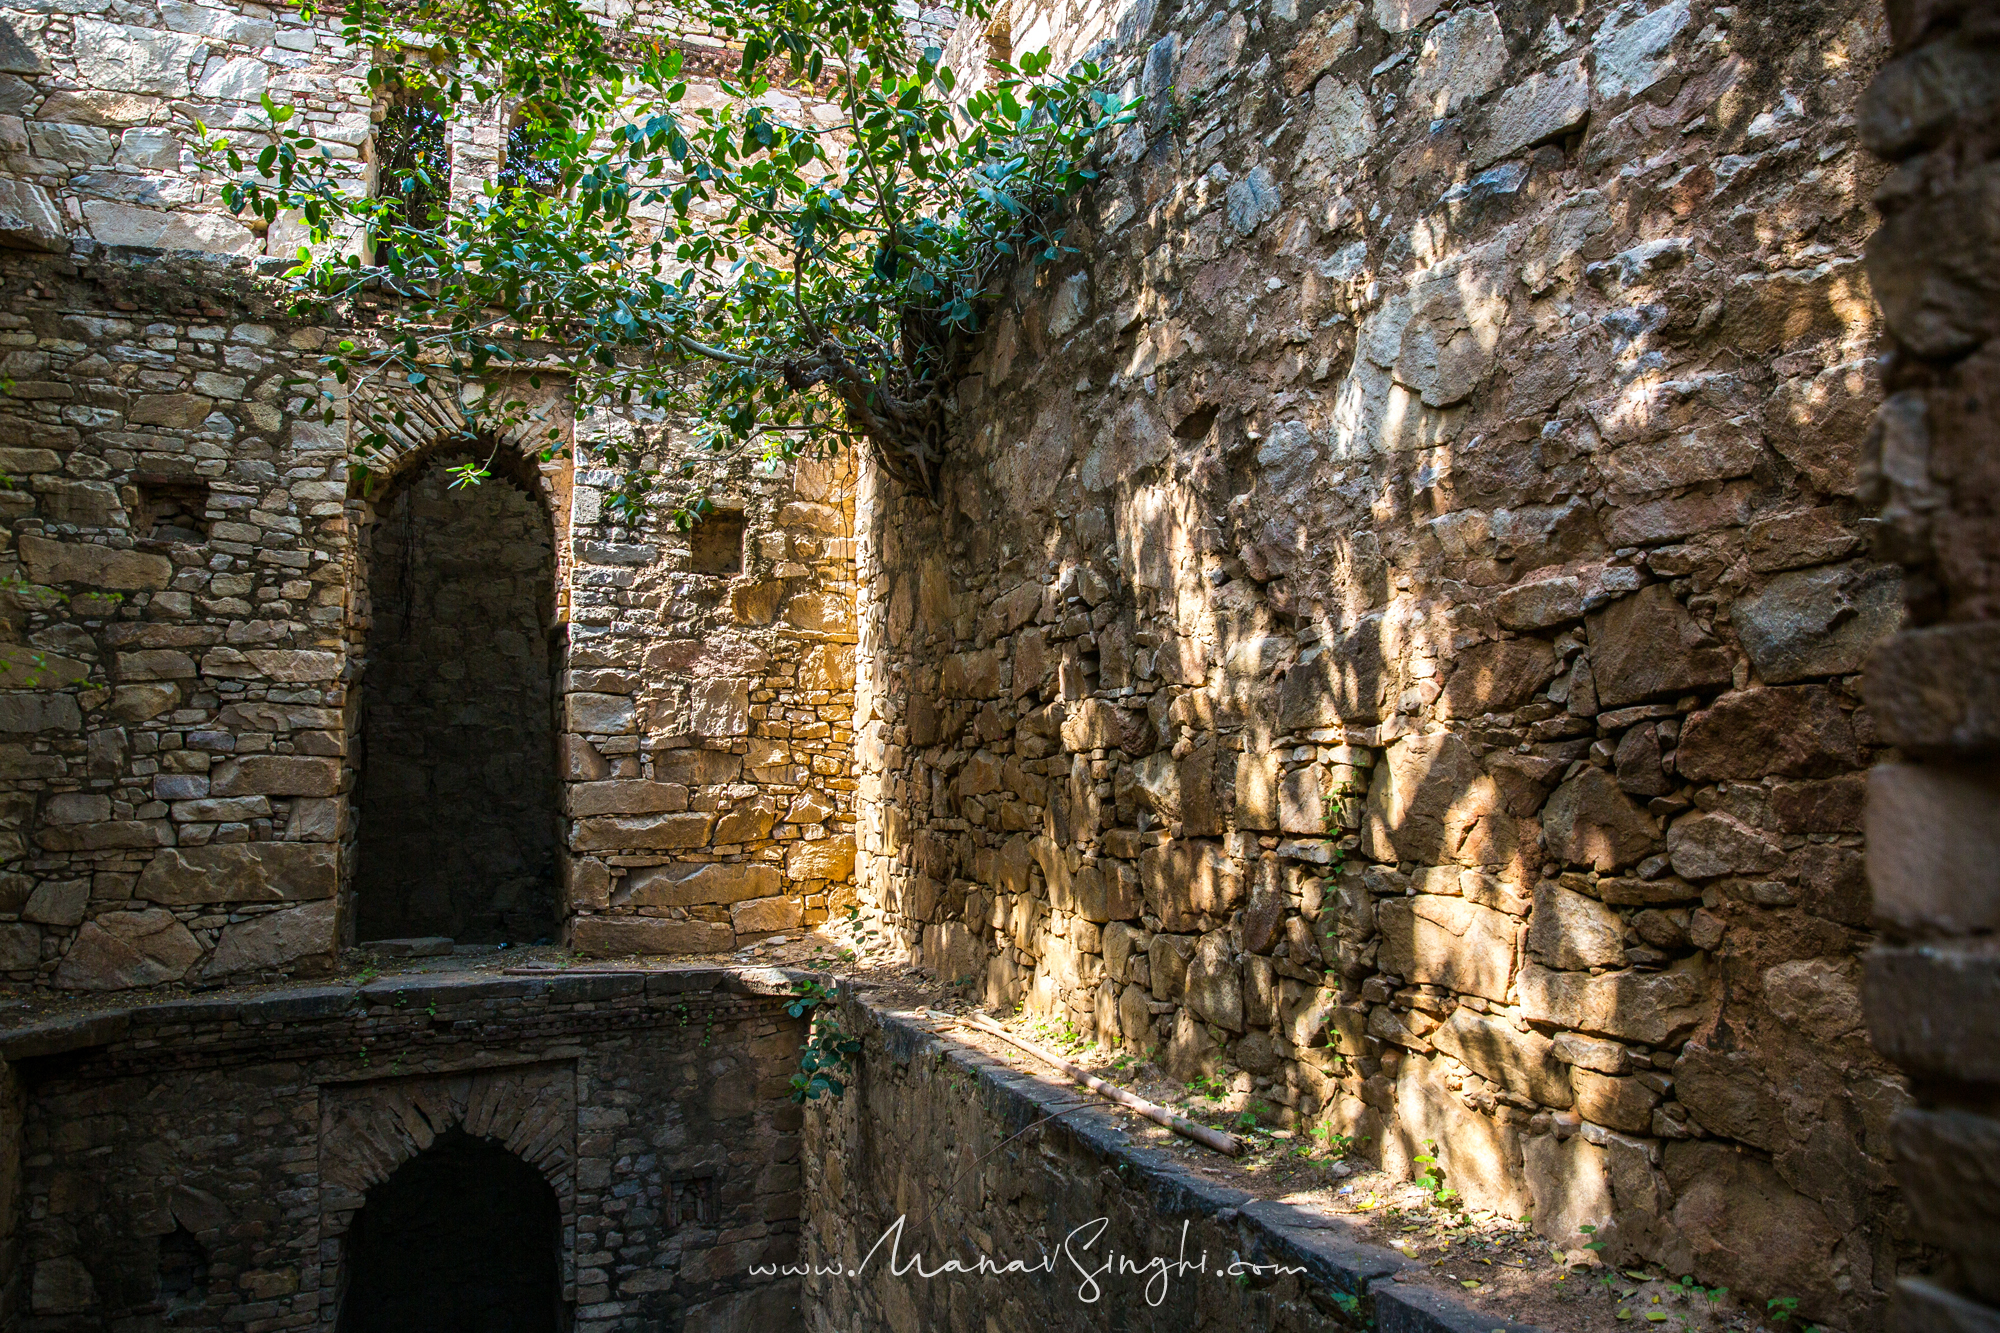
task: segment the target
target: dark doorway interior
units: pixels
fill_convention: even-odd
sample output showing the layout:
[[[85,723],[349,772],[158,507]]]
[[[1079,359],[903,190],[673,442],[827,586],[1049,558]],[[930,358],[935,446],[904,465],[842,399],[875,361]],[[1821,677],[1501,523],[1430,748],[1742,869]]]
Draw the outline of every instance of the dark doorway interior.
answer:
[[[338,1331],[345,1333],[557,1333],[563,1325],[559,1268],[560,1210],[553,1190],[535,1169],[497,1143],[452,1130],[369,1192],[346,1238],[346,1268]]]
[[[359,793],[359,849],[355,883],[358,938],[366,940],[445,935],[464,943],[532,942],[554,934],[558,795],[552,728],[552,655],[547,631],[553,611],[554,572],[550,524],[542,504],[518,483],[498,476],[453,489],[449,467],[462,459],[444,458],[381,502],[369,544],[367,637]]]

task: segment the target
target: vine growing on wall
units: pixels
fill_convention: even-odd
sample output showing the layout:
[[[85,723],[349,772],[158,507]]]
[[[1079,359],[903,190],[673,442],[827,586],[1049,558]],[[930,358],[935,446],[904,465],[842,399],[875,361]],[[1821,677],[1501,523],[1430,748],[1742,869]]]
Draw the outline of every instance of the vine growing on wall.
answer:
[[[834,996],[822,983],[810,979],[793,983],[794,999],[786,1005],[789,1016],[808,1019],[807,1036],[801,1047],[798,1070],[790,1078],[792,1100],[802,1104],[828,1094],[836,1100],[844,1095],[847,1080],[863,1042],[842,1030],[832,1008]]]
[[[346,412],[362,449],[385,449],[407,416],[396,395],[440,375],[472,381],[518,363],[553,364],[576,379],[576,395],[688,417],[704,445],[786,458],[867,442],[887,472],[923,493],[937,492],[951,380],[1006,271],[1066,254],[1061,202],[1093,176],[1088,156],[1102,134],[1133,119],[1132,105],[1100,89],[1101,70],[1087,62],[1054,74],[1046,51],[994,63],[988,83],[966,97],[938,48],[914,49],[894,0],[701,0],[680,9],[686,21],[720,35],[737,58],[717,98],[692,96],[683,52],[668,39],[601,24],[576,0],[350,0],[342,14],[346,41],[380,53],[373,84],[445,109],[502,101],[534,141],[542,187],[360,191],[356,164],[335,157],[291,106],[266,101],[267,141],[204,131],[206,151],[234,177],[223,193],[231,209],[269,224],[296,216],[311,234],[288,278],[302,299],[337,308],[385,285],[400,297],[399,322],[379,347],[342,340],[321,360],[322,382],[302,385],[307,408],[332,422]],[[608,445],[606,462],[625,471],[613,512],[631,516],[670,479]],[[527,428],[527,404],[499,396],[475,407],[488,434]]]

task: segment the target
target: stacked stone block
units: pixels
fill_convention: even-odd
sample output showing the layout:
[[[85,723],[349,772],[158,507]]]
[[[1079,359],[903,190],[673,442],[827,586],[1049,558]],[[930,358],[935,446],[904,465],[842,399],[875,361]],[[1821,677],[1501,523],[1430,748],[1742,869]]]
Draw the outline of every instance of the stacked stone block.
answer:
[[[1907,1329],[2000,1329],[2000,1219],[1990,1185],[2000,1173],[2000,1004],[2000,955],[1993,942],[2000,920],[2000,610],[2000,524],[1993,509],[2000,454],[1997,436],[1995,286],[1988,261],[1992,225],[1984,208],[1995,127],[2000,124],[2000,15],[1990,3],[1893,3],[1887,6],[1896,53],[1875,78],[1857,118],[1867,146],[1895,166],[1876,195],[1883,220],[1868,249],[1869,275],[1890,335],[1883,404],[1870,437],[1862,496],[1879,515],[1877,550],[1904,566],[1910,623],[1870,661],[1865,695],[1894,758],[1870,773],[1867,818],[1869,881],[1884,942],[1867,956],[1867,1027],[1876,1047],[1910,1074],[1917,1097],[1892,1123],[1897,1172],[1917,1234],[1946,1257],[1933,1280],[1907,1279],[1897,1286],[1898,1326]]]

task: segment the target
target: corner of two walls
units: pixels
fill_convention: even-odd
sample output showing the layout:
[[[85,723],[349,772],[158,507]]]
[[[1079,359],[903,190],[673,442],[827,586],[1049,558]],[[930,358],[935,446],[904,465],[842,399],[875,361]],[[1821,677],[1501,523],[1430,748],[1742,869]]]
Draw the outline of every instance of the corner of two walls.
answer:
[[[1875,317],[1860,262],[1879,167],[1854,141],[1852,112],[1887,43],[1877,9],[1859,0],[1784,11],[1601,3],[1553,16],[1506,4],[1162,6],[1089,38],[1145,108],[1065,222],[1075,254],[1010,285],[959,388],[947,493],[937,507],[864,477],[857,730],[861,895],[911,959],[943,979],[1160,1059],[1176,1078],[1218,1072],[1244,1107],[1361,1136],[1395,1170],[1434,1138],[1448,1178],[1473,1205],[1524,1214],[1565,1247],[1588,1222],[1623,1255],[1861,1327],[1879,1325],[1896,1271],[1914,1257],[1888,1176],[1890,1118],[1909,1092],[1862,1032],[1860,955],[1871,939],[1860,845],[1865,770],[1884,745],[1860,689],[1862,662],[1903,616],[1899,571],[1870,559],[1855,472],[1876,401]]]

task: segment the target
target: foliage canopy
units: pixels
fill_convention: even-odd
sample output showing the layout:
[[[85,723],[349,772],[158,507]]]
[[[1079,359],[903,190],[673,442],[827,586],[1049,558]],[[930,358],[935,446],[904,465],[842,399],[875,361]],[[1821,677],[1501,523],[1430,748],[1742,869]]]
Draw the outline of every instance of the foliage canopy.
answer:
[[[627,403],[691,420],[704,444],[795,457],[866,439],[887,471],[921,492],[936,493],[949,380],[1004,270],[1064,254],[1061,201],[1094,175],[1087,164],[1096,136],[1133,119],[1132,107],[1098,88],[1101,70],[1087,63],[1051,76],[1046,51],[993,65],[988,83],[964,97],[937,49],[913,49],[894,0],[698,0],[679,14],[724,39],[735,60],[716,96],[702,94],[672,39],[594,20],[576,0],[348,0],[342,21],[347,42],[380,53],[369,79],[383,93],[447,108],[498,100],[516,111],[510,143],[534,145],[533,189],[518,170],[476,191],[447,191],[421,165],[376,198],[359,190],[356,164],[331,156],[293,107],[265,102],[272,130],[260,151],[215,135],[207,146],[235,177],[224,192],[230,208],[272,222],[296,214],[313,237],[288,277],[303,298],[338,306],[385,286],[399,294],[398,321],[379,347],[344,341],[327,354],[306,406],[332,420],[346,407],[361,450],[382,449],[404,423],[406,390],[441,374],[463,381],[552,360],[575,377],[577,400]],[[615,451],[606,461],[625,474],[613,508],[632,518],[661,479]],[[482,429],[522,428],[526,404],[488,398]]]

